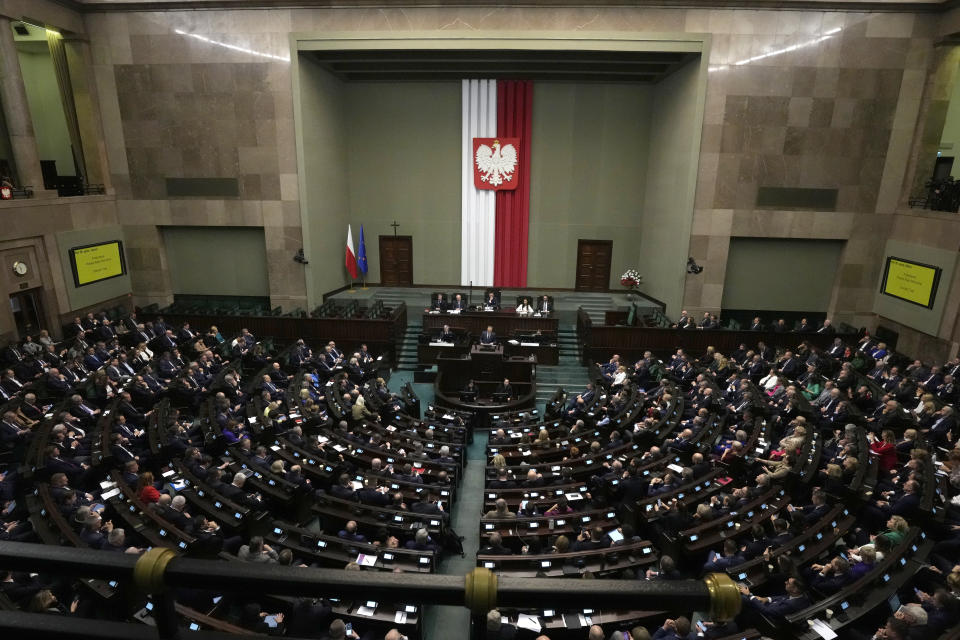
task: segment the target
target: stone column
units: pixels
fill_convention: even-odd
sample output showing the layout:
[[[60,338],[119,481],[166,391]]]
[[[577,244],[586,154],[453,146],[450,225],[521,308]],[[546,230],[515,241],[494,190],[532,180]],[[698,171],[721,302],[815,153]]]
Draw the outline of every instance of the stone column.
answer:
[[[28,185],[32,186],[36,197],[56,197],[56,191],[45,191],[35,136],[17,51],[13,37],[11,22],[8,18],[0,16],[0,98],[10,138],[18,180],[17,186]]]

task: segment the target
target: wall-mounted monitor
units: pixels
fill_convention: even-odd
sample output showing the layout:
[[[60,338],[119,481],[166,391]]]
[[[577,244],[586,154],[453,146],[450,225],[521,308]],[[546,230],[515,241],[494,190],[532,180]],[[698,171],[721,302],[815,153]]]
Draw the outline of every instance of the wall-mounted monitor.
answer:
[[[105,242],[69,248],[69,257],[75,285],[79,287],[122,276],[127,273],[122,244],[119,240]]]
[[[881,288],[881,293],[926,308],[932,308],[934,304],[942,269],[936,266],[896,257],[888,256],[885,265]]]

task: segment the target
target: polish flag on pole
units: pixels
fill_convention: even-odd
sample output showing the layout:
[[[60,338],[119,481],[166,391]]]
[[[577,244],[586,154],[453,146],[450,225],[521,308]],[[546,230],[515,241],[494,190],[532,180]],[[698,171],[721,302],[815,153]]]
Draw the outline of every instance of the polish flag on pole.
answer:
[[[345,253],[345,265],[347,270],[354,280],[358,277],[357,264],[355,255],[351,228],[348,223],[348,228]]]

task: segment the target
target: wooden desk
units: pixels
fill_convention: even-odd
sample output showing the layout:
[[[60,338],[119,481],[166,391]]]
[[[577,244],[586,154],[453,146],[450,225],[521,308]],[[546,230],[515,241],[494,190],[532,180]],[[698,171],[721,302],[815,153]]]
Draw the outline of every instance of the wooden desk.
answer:
[[[490,312],[465,312],[458,314],[451,314],[443,313],[439,314],[423,313],[423,332],[430,332],[442,329],[445,323],[456,329],[463,329],[478,338],[481,332],[485,330],[487,326],[491,326],[501,342],[518,332],[552,331],[555,335],[558,330],[558,320],[554,314],[545,317],[519,316],[514,311],[494,311]]]
[[[438,360],[438,373],[435,383],[436,402],[439,406],[450,407],[457,410],[471,411],[477,414],[480,428],[489,426],[489,415],[493,413],[534,408],[536,395],[536,359],[522,358],[502,358],[503,348],[499,347],[491,351],[479,351],[475,344],[471,354],[456,358],[445,358],[441,356]],[[514,389],[515,397],[508,402],[495,403],[490,400],[493,392],[504,378],[509,378]],[[468,402],[460,400],[460,394],[469,380],[474,380],[478,388],[477,400]]]
[[[814,347],[829,348],[837,336],[851,346],[857,342],[856,334],[779,333],[767,331],[731,330],[722,329],[710,330],[612,326],[594,324],[582,308],[578,312],[578,335],[582,345],[582,361],[585,366],[591,361],[606,362],[614,352],[631,362],[643,356],[644,351],[649,350],[662,359],[681,348],[697,358],[711,345],[724,355],[729,355],[742,343],[752,350],[760,340],[772,348],[795,348],[802,342],[806,341]]]
[[[527,357],[534,356],[539,364],[556,366],[559,361],[559,350],[556,338],[549,341],[543,341],[536,343],[523,341],[525,342],[515,345],[511,344],[509,341],[505,342],[505,352],[508,357]]]
[[[468,353],[469,343],[440,343],[432,342],[418,344],[418,363],[425,365],[435,365],[439,357],[458,357]]]

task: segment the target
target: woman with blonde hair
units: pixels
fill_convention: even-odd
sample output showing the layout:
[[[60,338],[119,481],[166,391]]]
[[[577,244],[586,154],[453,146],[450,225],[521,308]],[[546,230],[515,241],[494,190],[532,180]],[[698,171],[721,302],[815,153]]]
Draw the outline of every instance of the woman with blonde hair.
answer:
[[[612,387],[619,387],[623,385],[627,378],[627,371],[625,366],[622,365],[617,368],[616,372],[613,377],[612,383]]]
[[[554,546],[553,553],[566,553],[570,551],[570,543],[569,539],[564,535],[559,535],[555,541]]]
[[[491,460],[491,465],[497,469],[504,469],[508,466],[505,457],[501,454],[497,453]]]

